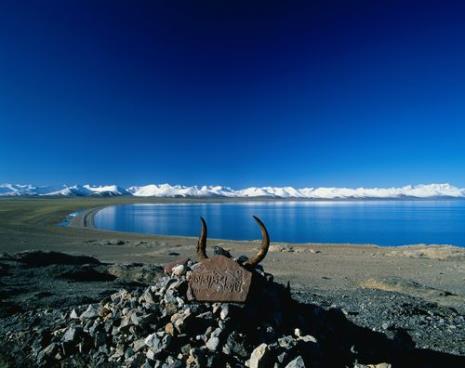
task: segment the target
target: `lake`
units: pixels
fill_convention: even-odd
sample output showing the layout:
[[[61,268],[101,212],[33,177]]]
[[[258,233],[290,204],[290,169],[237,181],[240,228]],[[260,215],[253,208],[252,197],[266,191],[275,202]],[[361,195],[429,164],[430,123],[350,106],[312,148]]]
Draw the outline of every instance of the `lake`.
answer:
[[[94,221],[97,228],[119,231],[166,235],[191,236],[198,236],[200,231],[199,216],[204,216],[208,225],[208,237],[213,238],[241,240],[259,239],[260,235],[259,229],[252,217],[256,215],[262,219],[268,228],[272,241],[288,242],[357,243],[369,243],[383,245],[399,245],[423,243],[465,245],[465,200],[387,200],[385,201],[278,201],[230,203],[140,204],[120,205],[107,207],[97,212]]]

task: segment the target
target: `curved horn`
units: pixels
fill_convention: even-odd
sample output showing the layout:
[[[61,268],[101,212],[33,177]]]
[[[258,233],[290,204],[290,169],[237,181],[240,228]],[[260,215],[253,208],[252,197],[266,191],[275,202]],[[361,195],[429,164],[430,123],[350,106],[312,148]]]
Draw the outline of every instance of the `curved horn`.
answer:
[[[205,221],[203,217],[200,217],[201,223],[201,233],[197,244],[196,251],[198,260],[200,261],[208,258],[206,254],[206,250],[207,232],[207,226]]]
[[[260,249],[255,257],[245,263],[245,267],[246,266],[253,268],[256,267],[265,257],[267,254],[269,248],[270,242],[270,240],[268,232],[265,226],[261,220],[257,217],[253,216],[255,220],[259,226],[261,230],[262,236],[262,243]]]

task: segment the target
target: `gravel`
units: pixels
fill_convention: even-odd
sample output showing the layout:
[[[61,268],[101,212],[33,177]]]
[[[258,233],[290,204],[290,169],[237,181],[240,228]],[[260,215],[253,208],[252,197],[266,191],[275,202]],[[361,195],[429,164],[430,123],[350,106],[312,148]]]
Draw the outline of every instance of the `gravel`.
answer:
[[[318,367],[461,367],[465,366],[465,318],[459,312],[398,293],[362,289],[349,293],[343,290],[323,291],[304,289],[291,290],[272,281],[273,277],[258,267],[253,271],[254,283],[246,304],[189,302],[186,296],[188,279],[195,262],[183,260],[180,264],[169,268],[170,274],[162,277],[157,268],[153,277],[144,269],[144,278],[151,281],[143,285],[139,283],[116,291],[112,289],[117,281],[109,281],[111,292],[90,303],[70,303],[46,308],[41,302],[32,307],[28,298],[28,309],[20,305],[17,311],[6,311],[0,319],[0,366],[77,367],[189,367],[262,367],[285,368]],[[43,271],[54,265],[40,266]]]

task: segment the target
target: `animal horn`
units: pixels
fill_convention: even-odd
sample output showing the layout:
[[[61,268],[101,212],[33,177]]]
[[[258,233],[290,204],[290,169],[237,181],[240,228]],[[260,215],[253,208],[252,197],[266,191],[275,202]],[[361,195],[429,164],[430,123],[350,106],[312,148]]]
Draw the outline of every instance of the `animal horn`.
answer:
[[[200,217],[201,223],[201,232],[197,245],[196,251],[198,260],[200,261],[208,258],[206,254],[206,250],[207,232],[207,226],[205,221],[203,217]]]
[[[259,226],[261,230],[262,236],[262,243],[260,249],[256,255],[255,257],[245,263],[245,266],[252,268],[256,267],[265,257],[267,254],[269,248],[270,242],[270,240],[268,232],[265,226],[261,220],[258,217],[254,216],[253,217]]]

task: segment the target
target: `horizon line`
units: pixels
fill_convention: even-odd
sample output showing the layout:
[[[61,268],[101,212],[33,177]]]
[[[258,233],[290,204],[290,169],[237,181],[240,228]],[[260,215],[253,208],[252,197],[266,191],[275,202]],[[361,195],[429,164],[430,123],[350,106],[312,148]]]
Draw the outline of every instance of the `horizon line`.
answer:
[[[240,189],[219,185],[195,185],[191,186],[179,185],[166,184],[150,184],[139,186],[100,185],[80,184],[70,185],[64,184],[35,186],[31,184],[0,184],[0,197],[25,196],[112,196],[156,197],[163,198],[186,197],[214,197],[247,198],[269,197],[274,198],[329,199],[389,199],[412,198],[465,198],[465,189],[446,183],[418,184],[414,185],[410,184],[399,187],[321,187],[302,187],[298,188],[291,186],[251,186]]]

